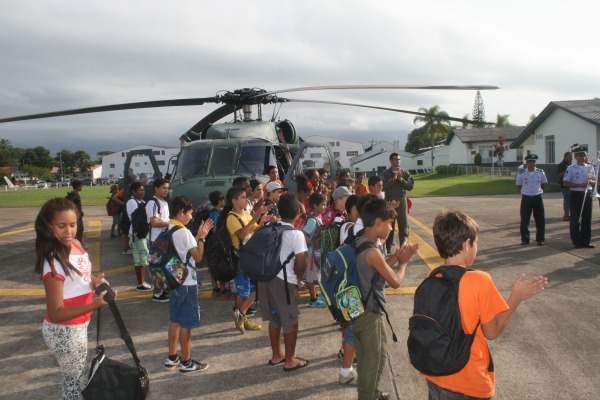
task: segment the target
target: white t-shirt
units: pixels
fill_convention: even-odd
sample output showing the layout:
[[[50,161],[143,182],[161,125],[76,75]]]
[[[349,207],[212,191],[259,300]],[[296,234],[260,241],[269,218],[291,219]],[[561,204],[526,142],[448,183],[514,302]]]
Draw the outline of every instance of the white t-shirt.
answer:
[[[86,305],[92,302],[93,292],[92,294],[91,279],[92,266],[88,254],[86,253],[80,255],[70,255],[69,258],[70,263],[81,272],[81,276],[74,271],[70,271],[70,276],[67,276],[63,267],[59,261],[55,259],[54,264],[57,278],[63,281],[63,299],[64,305],[69,307]],[[65,325],[77,325],[89,321],[92,312],[89,312],[73,319],[58,323]],[[43,267],[42,281],[53,275],[52,274],[49,262],[46,260]],[[50,318],[46,313],[46,321],[54,323]]]
[[[161,221],[166,222],[170,222],[170,217],[169,206],[167,202],[163,200],[159,199],[155,196],[152,200],[146,203],[146,210],[148,225],[152,217],[157,217]],[[149,240],[154,240],[157,238],[161,231],[165,229],[164,227],[152,227],[149,232],[147,239]]]
[[[188,255],[189,251],[197,247],[197,243],[191,232],[186,228],[181,228],[174,232],[172,236],[174,246],[181,260],[185,263],[189,258],[189,262],[187,263],[188,275],[182,285],[189,286],[195,286],[197,283],[197,273],[194,267],[195,261],[192,257]],[[168,229],[174,228],[174,224],[169,224]]]
[[[299,229],[284,231],[282,235],[282,243],[280,255],[280,260],[283,264],[292,251],[296,255],[307,251],[307,247],[304,234]],[[287,283],[298,284],[298,279],[294,271],[295,259],[295,255],[286,266],[287,278]],[[284,276],[283,270],[276,276],[283,280]],[[282,221],[282,225],[292,225]]]

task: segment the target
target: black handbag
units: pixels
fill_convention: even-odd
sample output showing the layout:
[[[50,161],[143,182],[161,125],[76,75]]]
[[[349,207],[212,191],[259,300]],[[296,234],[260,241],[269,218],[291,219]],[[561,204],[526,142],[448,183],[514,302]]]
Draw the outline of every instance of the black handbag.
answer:
[[[101,314],[99,308],[97,315],[97,341],[96,354],[91,364],[88,382],[82,393],[85,400],[100,400],[107,399],[114,400],[144,400],[149,392],[149,380],[147,372],[141,365],[131,338],[127,330],[114,300],[114,293],[111,300],[107,301],[112,314],[119,329],[121,336],[132,355],[135,365],[133,366],[108,358],[105,354],[104,346],[99,343]],[[99,291],[108,290],[104,287]],[[109,297],[107,292],[105,298]]]

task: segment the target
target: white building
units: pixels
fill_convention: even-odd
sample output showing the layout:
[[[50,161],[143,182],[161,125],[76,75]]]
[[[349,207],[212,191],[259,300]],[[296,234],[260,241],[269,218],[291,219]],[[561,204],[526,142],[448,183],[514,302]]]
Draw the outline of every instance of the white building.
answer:
[[[401,150],[399,145],[399,141],[395,141],[392,143],[386,141],[382,141],[374,144],[365,150],[366,151],[362,154],[351,159],[351,171],[353,174],[357,172],[363,172],[368,176],[377,174],[382,171],[390,167],[389,155],[393,153],[398,153],[401,157],[401,167],[410,170],[415,170],[416,168],[415,155]]]
[[[448,160],[444,163],[438,162],[437,158],[435,165],[462,165],[473,164],[475,155],[480,154],[482,158],[482,164],[485,165],[497,161],[494,145],[499,143],[499,138],[502,134],[505,140],[505,145],[512,147],[513,143],[526,127],[523,126],[511,126],[507,127],[477,128],[453,128],[446,141],[448,149]],[[522,149],[517,148],[505,151],[503,158],[504,162],[522,162],[523,158],[523,153]],[[429,167],[431,164],[431,160],[429,160]]]
[[[134,150],[151,149],[153,152],[160,170],[164,177],[168,168],[169,160],[178,154],[180,149],[179,147],[175,147],[148,145],[139,145],[102,157],[102,178],[118,178],[123,177],[125,162],[128,152]],[[135,174],[139,175],[144,174],[149,176],[153,176],[154,172],[148,157],[144,156],[135,156],[132,160],[130,166]]]
[[[360,143],[322,136],[311,136],[304,139],[308,142],[324,143],[328,143],[332,150],[334,159],[338,160],[342,168],[346,169],[351,167],[351,158],[358,156],[364,152],[362,144]]]
[[[597,152],[600,148],[600,99],[589,100],[562,101],[550,102],[542,112],[525,128],[520,136],[511,144],[511,148],[523,146],[524,154],[532,153],[538,155],[538,164],[556,164],[562,161],[564,153],[576,146],[587,146],[589,161],[598,158]]]

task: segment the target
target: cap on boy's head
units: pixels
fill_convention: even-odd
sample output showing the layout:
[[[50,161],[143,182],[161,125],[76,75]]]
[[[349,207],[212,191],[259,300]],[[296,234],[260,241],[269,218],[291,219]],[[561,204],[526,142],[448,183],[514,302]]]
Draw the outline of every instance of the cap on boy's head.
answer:
[[[115,184],[112,184],[110,187],[110,191],[117,190],[118,188],[119,187]]]
[[[337,200],[346,196],[348,196],[352,195],[351,191],[345,186],[340,186],[333,191],[332,196],[333,200]]]
[[[583,146],[576,147],[578,148],[573,149],[573,153],[576,155],[582,155],[580,154],[587,155],[587,147]]]
[[[272,181],[274,182],[269,182],[266,186],[266,191],[269,193],[274,191],[278,189],[283,189],[281,190],[286,191],[289,189],[285,187],[284,187],[278,182]]]
[[[534,154],[530,154],[525,157],[526,162],[527,161],[535,161],[533,162],[537,161],[538,157],[538,156]]]

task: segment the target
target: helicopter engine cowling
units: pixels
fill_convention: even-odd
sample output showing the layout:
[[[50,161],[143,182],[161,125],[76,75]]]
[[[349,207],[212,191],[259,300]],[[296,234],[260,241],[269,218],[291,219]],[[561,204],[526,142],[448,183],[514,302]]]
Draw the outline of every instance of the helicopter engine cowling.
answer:
[[[289,145],[295,144],[299,144],[299,138],[297,134],[294,126],[291,121],[287,120],[280,121],[277,125],[277,128],[281,129],[282,131],[285,142]]]

